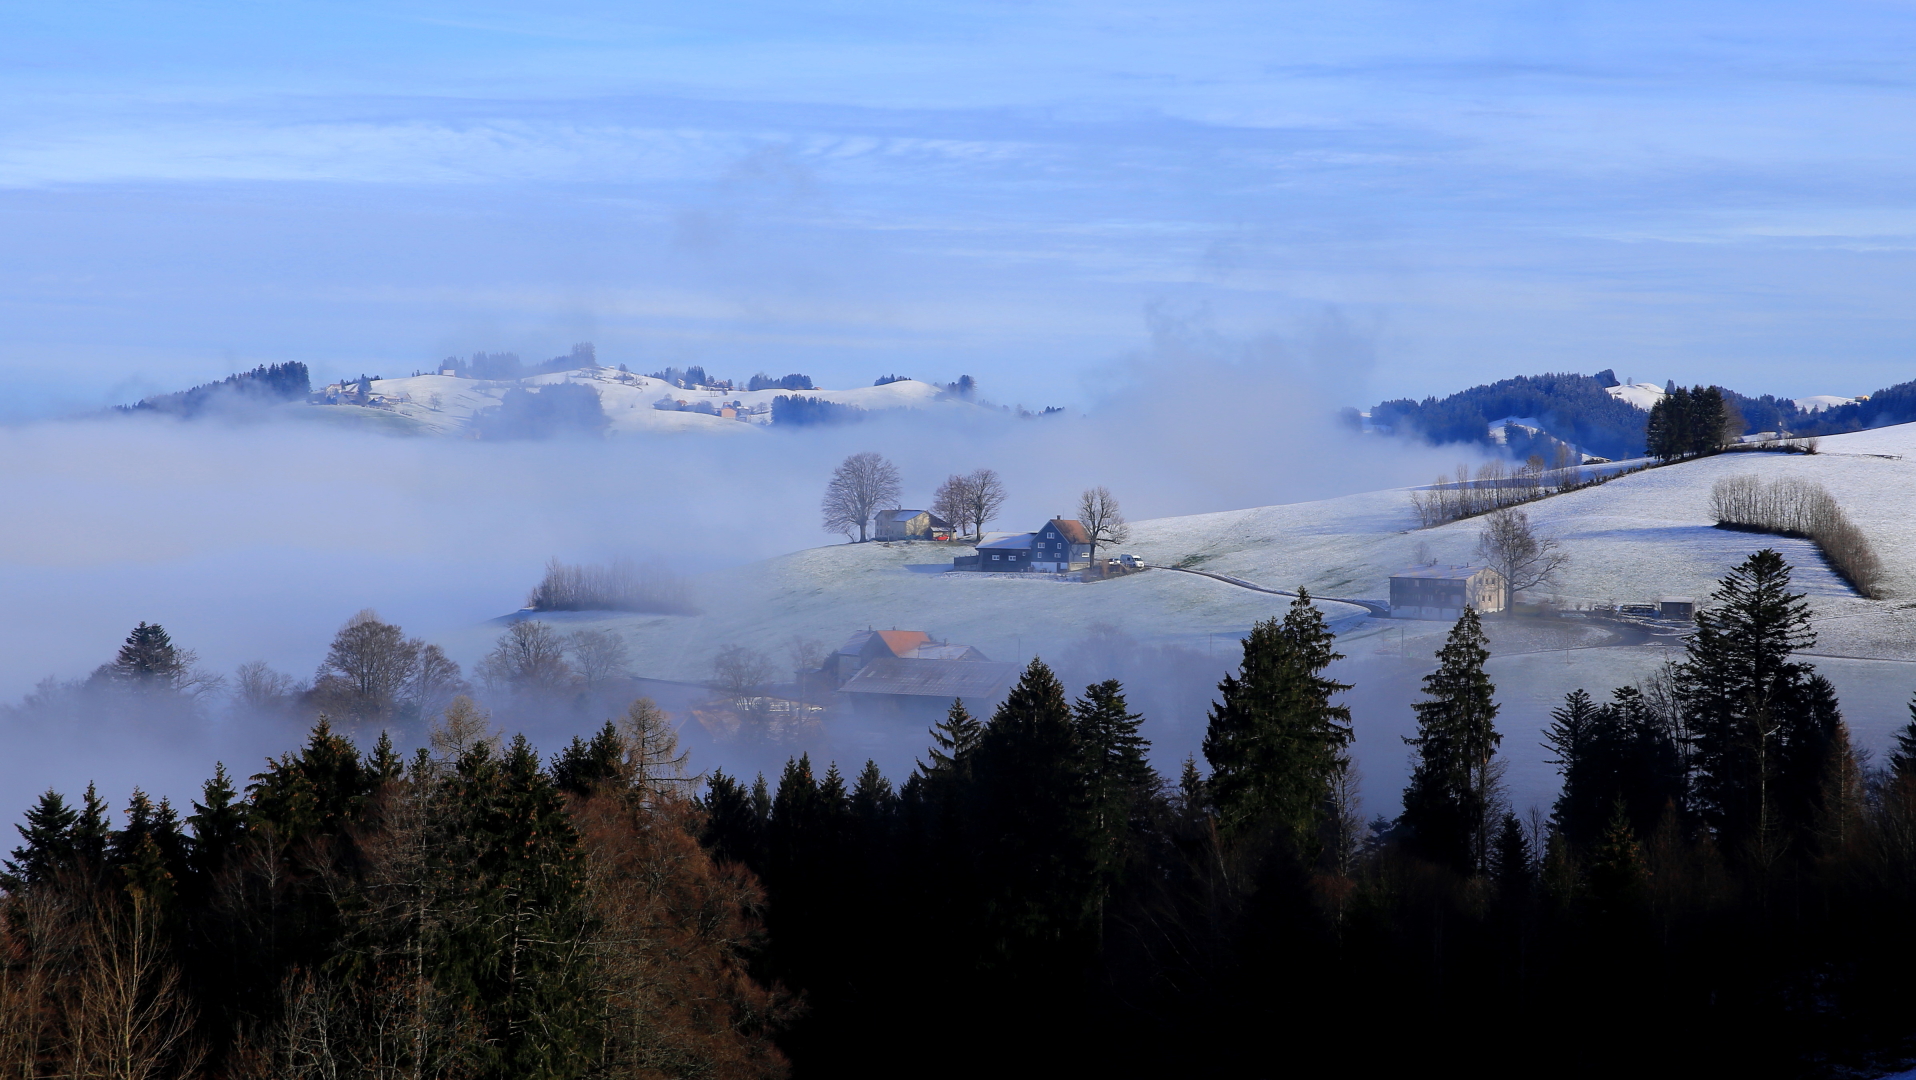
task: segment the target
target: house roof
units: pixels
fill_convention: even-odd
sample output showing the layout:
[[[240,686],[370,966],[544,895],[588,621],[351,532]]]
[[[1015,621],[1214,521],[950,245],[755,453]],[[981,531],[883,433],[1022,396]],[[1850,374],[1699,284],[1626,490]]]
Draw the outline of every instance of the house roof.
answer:
[[[1492,572],[1489,567],[1477,565],[1458,565],[1426,564],[1407,568],[1391,575],[1392,580],[1408,578],[1431,580],[1467,580],[1481,573],[1488,571]]]
[[[921,514],[926,514],[928,511],[907,509],[896,509],[879,512],[878,520],[901,522],[907,522]]]
[[[1017,676],[1017,664],[962,660],[881,658],[870,663],[839,688],[840,692],[942,698],[995,698]]]
[[[1035,541],[1036,532],[1028,532],[989,541],[976,545],[979,550],[1004,550],[1027,549],[1031,548]]]
[[[919,646],[910,652],[908,658],[921,659],[980,661],[988,661],[988,657],[971,646],[959,644],[937,643],[930,643]]]
[[[1084,524],[1078,520],[1058,518],[1052,520],[1049,524],[1057,529],[1059,533],[1067,542],[1075,544],[1087,544],[1091,542]]]
[[[930,642],[930,634],[920,631],[865,631],[854,633],[838,651],[842,655],[866,656],[875,642],[883,651],[895,656],[907,654],[920,646]]]

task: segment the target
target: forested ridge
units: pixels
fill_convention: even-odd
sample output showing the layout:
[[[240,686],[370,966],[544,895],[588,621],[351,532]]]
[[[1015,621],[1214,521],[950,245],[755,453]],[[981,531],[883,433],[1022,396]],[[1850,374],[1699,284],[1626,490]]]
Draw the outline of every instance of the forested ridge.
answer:
[[[989,717],[954,702],[913,772],[896,785],[870,762],[852,775],[800,755],[775,778],[687,777],[663,716],[647,702],[548,758],[497,733],[470,699],[455,699],[434,722],[429,746],[403,758],[386,738],[358,747],[322,719],[304,742],[241,785],[223,769],[181,810],[139,795],[117,816],[90,790],[71,803],[51,791],[30,810],[7,868],[0,998],[0,1066],[11,1076],[564,1077],[964,1075],[1277,1075],[1385,1068],[1468,1069],[1478,1074],[1864,1075],[1916,1055],[1909,966],[1916,957],[1916,715],[1879,769],[1852,749],[1834,689],[1797,655],[1815,640],[1786,562],[1766,549],[1725,576],[1681,659],[1644,684],[1569,695],[1546,733],[1564,784],[1547,816],[1521,817],[1503,796],[1497,697],[1478,615],[1459,619],[1423,683],[1400,817],[1362,819],[1333,636],[1307,596],[1251,630],[1209,713],[1201,757],[1162,777],[1118,680],[1070,691],[1038,660]]]
[[[1492,444],[1489,423],[1509,417],[1536,419],[1551,437],[1613,459],[1665,454],[1668,432],[1659,432],[1653,415],[1607,393],[1617,381],[1608,371],[1593,377],[1569,372],[1515,377],[1473,387],[1439,398],[1389,400],[1375,405],[1370,412],[1372,423],[1392,433],[1417,437],[1434,444],[1465,443]],[[1747,396],[1722,387],[1698,387],[1688,392],[1671,381],[1666,388],[1672,395],[1709,394],[1720,416],[1714,423],[1730,441],[1748,432],[1787,432],[1800,437],[1832,435],[1916,421],[1916,380],[1878,390],[1863,400],[1811,412],[1799,408],[1794,400],[1771,395]],[[1507,450],[1520,461],[1534,453],[1549,458],[1551,447],[1517,428],[1501,433]]]

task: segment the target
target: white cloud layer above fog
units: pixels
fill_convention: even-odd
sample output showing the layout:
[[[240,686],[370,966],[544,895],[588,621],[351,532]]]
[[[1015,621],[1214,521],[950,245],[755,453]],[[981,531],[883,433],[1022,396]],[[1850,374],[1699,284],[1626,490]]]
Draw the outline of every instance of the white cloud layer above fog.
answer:
[[[1233,337],[1282,333],[1331,304],[1378,332],[1374,378],[1337,387],[1338,405],[1429,393],[1521,372],[1595,369],[1789,394],[1865,392],[1906,378],[1916,227],[1911,91],[1916,15],[1905,4],[1316,4],[807,4],[653,5],[400,2],[31,7],[13,12],[0,61],[0,369],[12,382],[0,414],[37,415],[172,388],[266,360],[305,359],[324,377],[410,370],[449,352],[504,348],[547,356],[584,337],[634,367],[696,362],[735,376],[799,369],[838,386],[895,370],[939,380],[974,373],[1003,399],[1035,406],[1095,401],[1083,378],[1138,345],[1137,312],[1158,303],[1204,308]]]

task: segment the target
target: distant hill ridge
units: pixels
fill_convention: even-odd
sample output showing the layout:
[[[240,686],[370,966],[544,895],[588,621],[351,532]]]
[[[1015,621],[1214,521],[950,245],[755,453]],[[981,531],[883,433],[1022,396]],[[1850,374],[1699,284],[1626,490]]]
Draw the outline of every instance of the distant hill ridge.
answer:
[[[223,404],[275,403],[302,400],[310,393],[310,378],[307,366],[299,361],[262,366],[249,371],[233,374],[220,381],[199,385],[183,391],[146,398],[133,405],[117,407],[124,413],[149,411],[190,418]]]
[[[1648,409],[1634,402],[1660,394],[1654,385],[1624,388],[1609,369],[1595,375],[1560,373],[1516,377],[1473,387],[1442,398],[1388,400],[1373,407],[1369,418],[1373,428],[1438,444],[1503,444],[1518,458],[1533,450],[1526,442],[1544,443],[1559,440],[1612,460],[1640,456],[1644,451]],[[1796,436],[1833,435],[1916,421],[1916,380],[1881,389],[1861,399],[1845,399],[1843,404],[1805,408],[1801,401],[1767,395],[1754,397],[1719,387],[1744,419],[1744,432],[1784,431]],[[1493,432],[1492,425],[1508,418],[1524,418],[1526,428]],[[1542,436],[1533,437],[1527,425],[1540,424]]]

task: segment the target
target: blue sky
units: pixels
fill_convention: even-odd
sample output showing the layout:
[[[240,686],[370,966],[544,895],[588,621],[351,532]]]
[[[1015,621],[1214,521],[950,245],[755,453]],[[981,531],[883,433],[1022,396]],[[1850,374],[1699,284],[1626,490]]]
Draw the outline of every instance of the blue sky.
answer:
[[[942,381],[970,372],[1005,403],[1092,405],[1113,381],[1169,376],[1152,345],[1172,323],[1247,363],[1308,365],[1351,405],[1541,370],[1584,370],[1791,394],[1863,392],[1916,377],[1916,101],[1916,4],[1203,3],[439,4],[387,3],[0,4],[0,368],[13,388],[0,416],[91,407],[277,360],[304,359],[322,376],[404,373],[449,353],[501,348],[546,357],[583,338],[636,369],[697,362],[724,374],[802,371],[835,385],[893,372]]]

